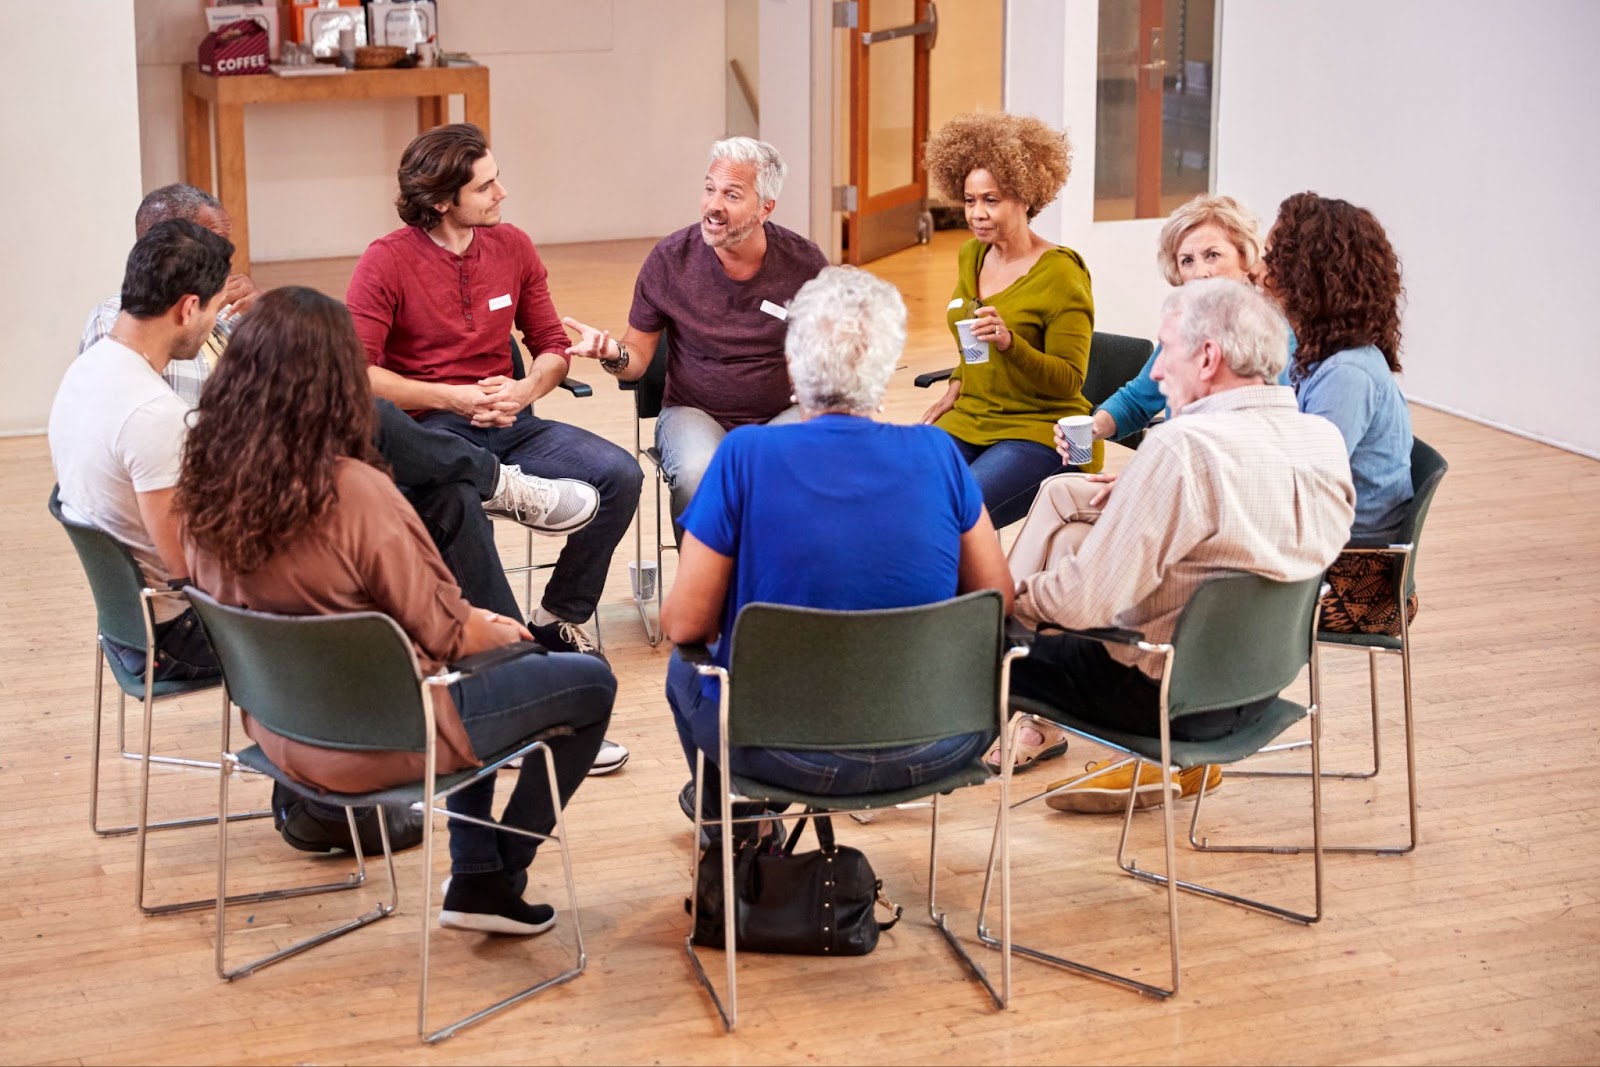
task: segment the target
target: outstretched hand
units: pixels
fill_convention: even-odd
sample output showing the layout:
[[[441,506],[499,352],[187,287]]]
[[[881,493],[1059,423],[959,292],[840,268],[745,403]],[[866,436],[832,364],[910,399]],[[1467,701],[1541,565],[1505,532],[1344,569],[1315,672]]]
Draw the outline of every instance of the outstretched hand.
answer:
[[[610,358],[609,348],[611,336],[609,331],[595,328],[570,317],[563,317],[562,322],[565,327],[576,332],[579,336],[577,341],[565,350],[567,356],[600,359]]]

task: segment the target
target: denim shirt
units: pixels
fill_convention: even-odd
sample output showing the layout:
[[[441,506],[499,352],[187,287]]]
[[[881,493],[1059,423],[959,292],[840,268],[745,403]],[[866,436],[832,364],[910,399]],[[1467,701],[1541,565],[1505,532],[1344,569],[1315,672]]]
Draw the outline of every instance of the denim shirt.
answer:
[[[1355,520],[1351,532],[1352,542],[1387,542],[1398,531],[1403,513],[1413,494],[1410,467],[1413,438],[1408,406],[1383,354],[1374,346],[1340,351],[1317,364],[1296,387],[1297,401],[1302,412],[1321,416],[1334,423],[1345,440],[1357,495]]]
[[[1159,384],[1151,378],[1151,371],[1162,349],[1158,344],[1140,372],[1096,409],[1106,411],[1116,423],[1115,438],[1119,440],[1146,428],[1168,405],[1160,391]],[[1288,339],[1288,359],[1278,379],[1279,385],[1289,385],[1288,369],[1292,364],[1297,345],[1297,339],[1291,330]]]

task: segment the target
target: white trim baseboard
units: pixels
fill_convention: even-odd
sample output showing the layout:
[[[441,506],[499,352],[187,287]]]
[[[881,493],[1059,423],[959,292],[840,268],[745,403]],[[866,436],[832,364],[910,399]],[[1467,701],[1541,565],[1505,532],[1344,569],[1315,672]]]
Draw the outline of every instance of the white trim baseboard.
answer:
[[[1568,451],[1592,459],[1600,460],[1600,453],[1572,444],[1489,419],[1476,414],[1409,395],[1406,399],[1411,403],[1457,417],[1546,445]]]

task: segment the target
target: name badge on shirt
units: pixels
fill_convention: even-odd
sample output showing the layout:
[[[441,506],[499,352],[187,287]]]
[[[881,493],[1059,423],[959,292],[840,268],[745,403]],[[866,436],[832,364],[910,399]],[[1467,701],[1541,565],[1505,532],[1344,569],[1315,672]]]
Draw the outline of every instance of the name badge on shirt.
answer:
[[[488,310],[492,312],[496,311],[509,307],[512,302],[511,295],[508,294],[493,298],[488,301]]]
[[[787,309],[768,300],[763,300],[760,306],[761,311],[774,317],[782,321],[786,321],[787,317]]]
[[[947,310],[954,310],[963,307],[967,302],[960,297],[952,299],[947,306]]]

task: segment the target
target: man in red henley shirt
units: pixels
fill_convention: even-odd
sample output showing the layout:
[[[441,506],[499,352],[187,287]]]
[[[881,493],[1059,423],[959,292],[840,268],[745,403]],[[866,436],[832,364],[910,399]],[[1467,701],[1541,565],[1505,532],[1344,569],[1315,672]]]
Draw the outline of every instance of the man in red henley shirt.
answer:
[[[596,609],[614,549],[632,522],[643,474],[631,454],[586,430],[533,415],[528,405],[554,388],[567,374],[569,341],[548,291],[547,272],[526,232],[501,221],[500,204],[507,194],[482,132],[471,124],[441,125],[415,139],[401,157],[396,207],[405,226],[371,243],[356,267],[345,299],[367,353],[373,393],[412,413],[423,425],[452,431],[534,476],[587,482],[599,492],[599,509],[590,523],[568,537],[529,627],[539,643],[552,651],[598,653],[580,626]],[[524,379],[512,378],[509,339],[513,325],[521,330],[532,361]]]

